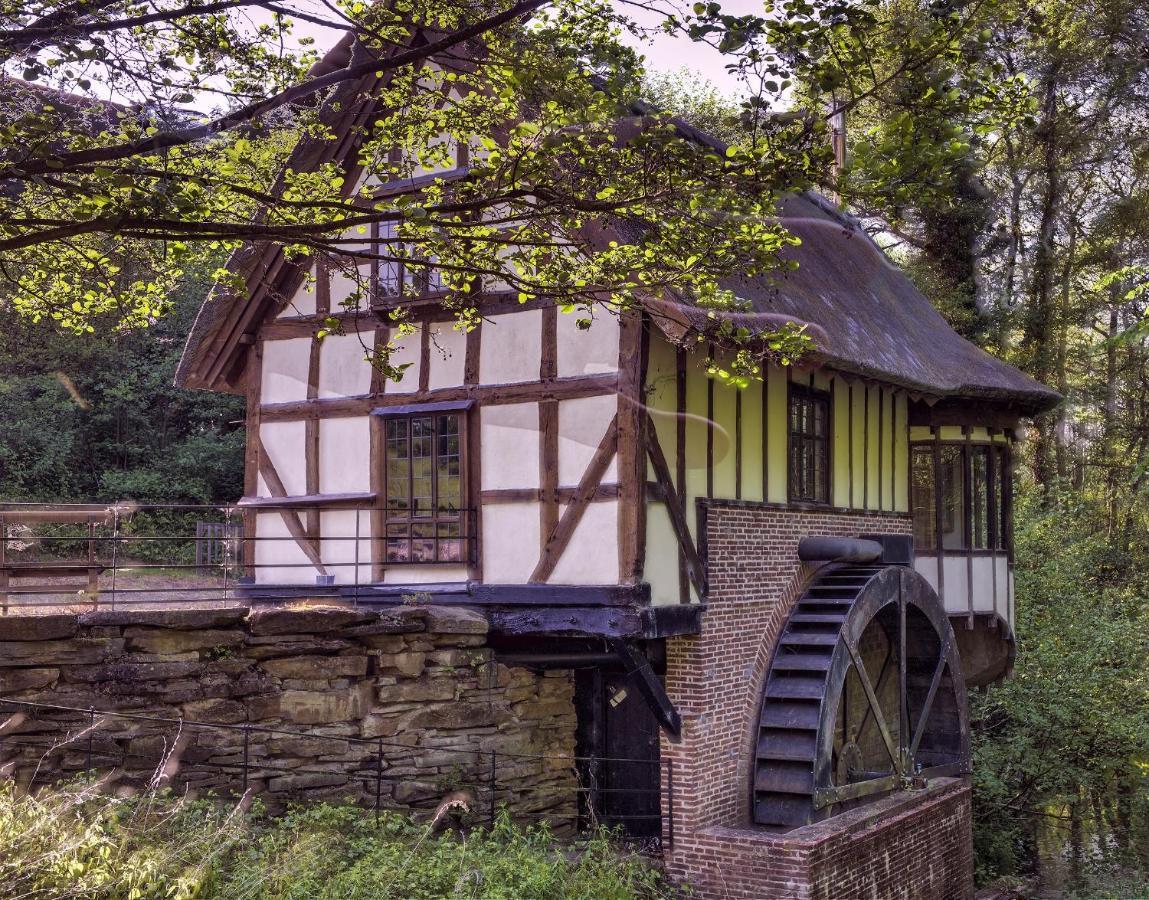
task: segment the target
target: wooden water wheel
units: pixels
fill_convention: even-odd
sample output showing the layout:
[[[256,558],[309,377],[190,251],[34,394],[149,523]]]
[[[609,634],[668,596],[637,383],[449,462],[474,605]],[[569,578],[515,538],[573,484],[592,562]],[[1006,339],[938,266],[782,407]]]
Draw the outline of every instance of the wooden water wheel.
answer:
[[[923,779],[969,771],[969,735],[966,691],[954,636],[943,605],[930,585],[912,569],[896,566],[847,565],[828,570],[807,587],[793,609],[775,649],[762,698],[753,775],[753,819],[760,825],[790,828],[817,821],[891,791],[922,784]]]

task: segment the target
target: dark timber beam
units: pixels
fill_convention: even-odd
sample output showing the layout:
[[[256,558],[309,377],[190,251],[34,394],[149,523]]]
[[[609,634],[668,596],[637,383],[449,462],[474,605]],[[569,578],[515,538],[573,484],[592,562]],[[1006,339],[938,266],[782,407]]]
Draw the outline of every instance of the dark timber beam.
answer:
[[[610,644],[624,666],[628,676],[638,689],[650,707],[660,725],[673,740],[677,741],[681,735],[681,717],[667,694],[664,686],[654,671],[644,651],[634,643],[624,640],[613,640]]]

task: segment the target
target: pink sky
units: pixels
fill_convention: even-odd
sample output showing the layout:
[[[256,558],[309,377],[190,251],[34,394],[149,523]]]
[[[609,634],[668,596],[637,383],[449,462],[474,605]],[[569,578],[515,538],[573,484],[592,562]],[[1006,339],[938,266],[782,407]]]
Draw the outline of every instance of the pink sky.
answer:
[[[725,92],[739,93],[739,84],[725,72],[723,56],[707,46],[679,37],[660,34],[651,41],[638,42],[629,36],[624,38],[646,56],[649,68],[664,71],[676,71],[685,68],[697,73],[703,78],[712,82]],[[341,35],[336,29],[324,29],[305,23],[297,23],[296,33],[314,38],[321,49],[329,48]],[[761,13],[763,7],[763,0],[722,0],[723,10],[735,14]],[[642,13],[629,5],[626,10],[644,26],[655,27],[662,18],[652,13]],[[331,14],[312,0],[297,0],[292,6],[322,15]]]

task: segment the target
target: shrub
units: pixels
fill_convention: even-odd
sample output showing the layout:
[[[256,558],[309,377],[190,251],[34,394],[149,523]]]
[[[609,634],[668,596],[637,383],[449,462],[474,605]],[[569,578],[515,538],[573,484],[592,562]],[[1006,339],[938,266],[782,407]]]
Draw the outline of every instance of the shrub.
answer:
[[[151,793],[125,801],[67,787],[30,797],[0,785],[0,881],[7,896],[141,900],[215,898],[262,900],[364,900],[454,898],[557,900],[640,900],[672,896],[674,891],[646,859],[625,852],[605,833],[594,834],[574,848],[560,846],[544,826],[520,828],[503,812],[492,827],[461,837],[431,834],[427,827],[397,813],[372,814],[351,806],[317,805],[293,809],[283,816],[243,815],[216,803]]]

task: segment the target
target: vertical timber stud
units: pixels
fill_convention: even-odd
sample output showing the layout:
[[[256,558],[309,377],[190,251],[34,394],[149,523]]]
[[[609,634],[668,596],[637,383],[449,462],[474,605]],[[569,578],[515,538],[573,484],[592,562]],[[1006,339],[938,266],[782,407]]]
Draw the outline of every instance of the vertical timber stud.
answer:
[[[432,323],[431,318],[427,317],[420,324],[420,353],[419,376],[419,392],[425,392],[429,389],[430,379],[431,351],[431,331]]]
[[[320,422],[317,413],[311,413],[305,421],[305,447],[304,451],[305,473],[305,493],[313,496],[318,494],[320,490],[319,478],[320,472],[319,447],[320,439]],[[316,335],[311,338],[306,397],[309,401],[318,399],[322,343]],[[306,511],[305,526],[308,536],[314,541],[318,541],[320,536],[320,512],[318,508],[311,508]],[[325,277],[325,271],[321,277]]]
[[[260,422],[263,344],[260,340],[249,349],[245,380],[246,396],[246,416],[244,478],[244,494],[249,497],[258,497],[258,481],[260,444]],[[243,514],[243,563],[245,574],[255,579],[257,513],[246,509]]]
[[[541,488],[540,519],[540,542],[539,549],[540,555],[557,526],[559,511],[558,495],[559,481],[558,475],[559,455],[559,401],[545,398],[538,403],[539,433],[539,483]],[[557,376],[557,305],[549,304],[541,310],[541,359],[539,377],[545,382]]]
[[[373,396],[378,396],[384,393],[385,387],[385,379],[379,366],[377,354],[386,346],[389,340],[389,331],[386,326],[380,325],[374,328],[373,355],[373,363],[371,375],[370,392]]]
[[[618,475],[620,488],[618,514],[619,578],[621,584],[635,584],[642,579],[643,533],[645,529],[645,496],[646,468],[644,430],[645,413],[643,387],[645,378],[646,324],[643,314],[637,310],[624,310],[620,316],[619,357],[618,364],[619,376],[617,432]]]
[[[897,509],[897,457],[899,457],[897,438],[897,391],[892,391],[889,396],[889,508],[896,513]]]
[[[369,482],[371,491],[376,496],[370,513],[369,536],[369,549],[371,580],[382,581],[384,576],[385,544],[385,519],[386,493],[384,479],[384,420],[377,416],[369,416]],[[376,354],[372,359],[372,367],[370,392],[377,398],[385,392],[385,380]],[[381,325],[374,329],[373,353],[377,354],[390,341],[389,328]]]
[[[687,351],[681,347],[676,347],[675,359],[676,363],[676,457],[675,488],[680,510],[686,510],[686,472],[687,468],[686,451],[687,443],[686,439],[687,371]],[[690,603],[690,587],[688,579],[686,556],[680,544],[678,553],[679,591],[680,603]],[[652,440],[655,436],[652,430],[648,436]]]
[[[943,517],[941,487],[941,466],[939,436],[937,426],[931,426],[934,500],[935,522],[935,537],[937,565],[937,592],[944,606],[946,600],[945,591],[943,545]]]
[[[318,315],[328,315],[331,311],[331,272],[330,267],[325,259],[318,259],[316,263],[316,310]]]
[[[737,389],[735,395],[735,499],[742,500],[742,472],[743,458],[742,437],[743,433],[742,420],[742,389]]]
[[[764,502],[769,502],[770,498],[769,482],[770,484],[769,419],[770,406],[769,401],[769,388],[772,366],[766,364],[763,370],[761,412],[762,482],[762,498]]]
[[[964,519],[964,534],[966,562],[967,627],[971,630],[974,626],[973,563],[973,481],[972,426],[963,425],[962,430],[965,441],[962,448],[963,474],[962,496]]]
[[[849,498],[847,507],[855,507],[854,492],[855,463],[854,458],[855,432],[854,425],[854,383],[851,379],[848,383],[848,395],[847,399],[848,407],[848,456],[849,478]]]
[[[869,447],[870,425],[870,385],[863,381],[863,458],[862,462],[863,474],[863,496],[862,509],[868,510],[870,505],[869,498]]]
[[[385,438],[384,433],[385,421],[382,416],[368,416],[369,444],[369,472],[370,490],[376,497],[370,513],[369,540],[371,577],[374,582],[382,581],[384,576],[385,544],[385,518],[386,494],[384,452]]]
[[[475,511],[470,523],[471,532],[470,536],[471,560],[468,574],[472,581],[482,582],[482,510],[481,501],[480,440],[482,408],[477,404],[467,414],[466,442],[468,447],[466,481],[469,493],[469,504]],[[477,386],[480,380],[480,356],[482,332],[481,319],[466,335],[464,363],[464,383],[468,386]]]
[[[715,423],[714,418],[715,414],[714,403],[714,379],[708,371],[707,375],[706,446],[706,498],[712,498],[714,494],[714,437]],[[714,352],[714,347],[711,343],[708,347],[708,358],[713,358]]]
[[[884,461],[883,445],[884,441],[884,404],[885,390],[880,384],[877,389],[878,397],[877,439],[877,479],[878,511],[884,511],[884,481],[883,477]]]

